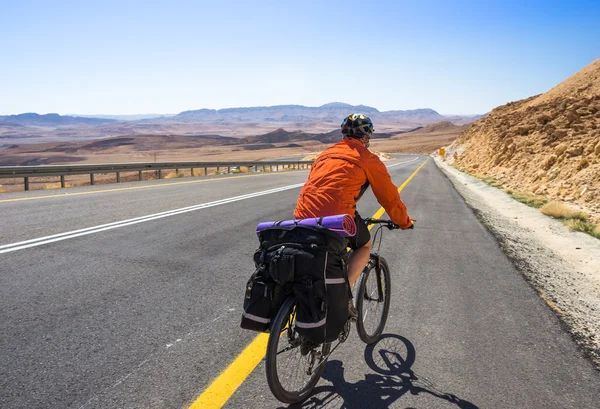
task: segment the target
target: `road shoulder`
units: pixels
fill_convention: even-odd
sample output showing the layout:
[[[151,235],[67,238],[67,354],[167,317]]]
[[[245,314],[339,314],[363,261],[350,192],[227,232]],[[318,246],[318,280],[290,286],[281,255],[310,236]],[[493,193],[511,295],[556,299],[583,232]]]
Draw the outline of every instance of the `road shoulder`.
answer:
[[[502,191],[487,184],[476,178],[461,172],[443,162],[439,158],[435,158],[435,163],[448,178],[485,226],[492,232],[505,252],[513,261],[519,270],[549,306],[561,319],[575,340],[599,370],[600,368],[600,241],[582,233],[569,231],[567,227],[558,221],[544,215],[538,211],[514,200]]]

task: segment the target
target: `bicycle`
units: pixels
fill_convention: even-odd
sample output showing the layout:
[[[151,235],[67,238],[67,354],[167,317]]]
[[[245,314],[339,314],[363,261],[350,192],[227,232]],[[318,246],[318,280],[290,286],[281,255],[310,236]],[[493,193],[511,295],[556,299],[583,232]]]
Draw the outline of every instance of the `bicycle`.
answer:
[[[271,325],[266,355],[266,374],[269,387],[273,395],[281,402],[290,404],[300,402],[309,396],[324,372],[327,360],[339,345],[347,340],[351,327],[351,319],[348,320],[338,338],[337,343],[332,349],[330,341],[315,346],[304,342],[295,330],[295,299],[292,294],[284,301]],[[390,271],[387,262],[379,253],[383,236],[381,228],[386,227],[391,230],[398,228],[392,221],[368,218],[364,220],[367,225],[378,225],[373,241],[375,243],[379,234],[379,244],[376,251],[372,250],[369,260],[357,281],[356,308],[358,312],[357,329],[360,339],[368,345],[378,341],[384,329],[389,312],[391,291]],[[380,312],[378,320],[372,321],[376,324],[373,329],[367,323],[367,318],[372,318],[373,314],[370,314],[370,305]],[[293,376],[282,376],[284,368],[290,370]],[[292,352],[292,357],[284,360],[282,354]],[[302,377],[295,387],[293,377]],[[288,346],[279,346],[282,340]],[[287,365],[277,365],[287,362]]]

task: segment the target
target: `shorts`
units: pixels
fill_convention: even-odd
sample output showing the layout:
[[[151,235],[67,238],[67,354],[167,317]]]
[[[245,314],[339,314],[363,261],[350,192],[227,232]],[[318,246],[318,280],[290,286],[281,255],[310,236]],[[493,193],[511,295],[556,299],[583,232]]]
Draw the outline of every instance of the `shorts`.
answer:
[[[370,232],[367,226],[364,221],[356,211],[354,220],[355,220],[357,231],[355,236],[349,238],[349,247],[353,250],[359,249],[368,243],[371,239]]]

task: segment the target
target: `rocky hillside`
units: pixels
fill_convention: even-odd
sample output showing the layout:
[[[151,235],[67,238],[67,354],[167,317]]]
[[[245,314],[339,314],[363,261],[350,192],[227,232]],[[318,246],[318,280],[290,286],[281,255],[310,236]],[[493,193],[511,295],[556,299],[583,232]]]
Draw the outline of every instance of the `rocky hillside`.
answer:
[[[455,150],[460,154],[456,164],[474,172],[496,177],[503,181],[507,187],[577,204],[595,213],[597,219],[600,208],[600,58],[546,93],[496,108],[486,117],[472,124],[449,149],[450,154]]]

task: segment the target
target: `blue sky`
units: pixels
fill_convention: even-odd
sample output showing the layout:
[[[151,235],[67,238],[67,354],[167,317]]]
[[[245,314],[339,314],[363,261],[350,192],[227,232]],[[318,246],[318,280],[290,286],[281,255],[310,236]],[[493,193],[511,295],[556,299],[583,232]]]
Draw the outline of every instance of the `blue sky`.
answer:
[[[27,112],[75,114],[175,113],[190,109],[285,104],[319,105],[335,101],[376,106],[379,110],[432,108],[443,114],[480,114],[507,102],[544,92],[600,56],[600,1],[441,1],[294,1],[126,1],[54,1],[0,0],[0,115]]]

